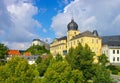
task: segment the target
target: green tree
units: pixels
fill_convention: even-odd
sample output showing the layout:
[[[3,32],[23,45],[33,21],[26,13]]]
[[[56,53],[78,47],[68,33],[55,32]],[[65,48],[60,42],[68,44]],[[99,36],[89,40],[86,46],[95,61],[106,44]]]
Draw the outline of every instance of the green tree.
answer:
[[[6,56],[8,51],[7,45],[6,47],[4,44],[0,43],[0,59],[4,59],[5,58],[5,54]]]
[[[57,54],[55,58],[57,62],[58,61],[62,61],[63,59],[63,57],[59,54]]]
[[[99,63],[105,66],[107,62],[108,63],[109,62],[107,56],[104,54],[103,54],[98,57]]]
[[[39,64],[37,63],[41,63],[42,59],[40,55],[39,55],[35,62],[35,63]]]
[[[72,70],[71,66],[66,62],[68,61],[57,61],[54,59],[56,62],[51,64],[51,66],[50,64],[46,72],[42,81],[44,83],[84,83],[83,75],[81,71],[77,70]]]
[[[35,65],[29,65],[26,59],[21,58],[17,57],[13,57],[12,59],[8,61],[5,65],[1,66],[0,67],[0,83],[30,83],[40,74],[36,71],[35,67],[36,69]]]
[[[102,65],[96,65],[96,69],[94,78],[93,79],[93,83],[115,83],[112,79],[110,75],[110,70],[106,69],[106,67]]]
[[[44,60],[43,58],[41,62],[37,64],[37,69],[39,72],[39,74],[41,77],[45,75],[44,74],[46,71],[49,65],[52,58],[53,58],[52,55],[49,54],[49,56],[48,54]]]
[[[93,56],[95,55],[90,49],[87,44],[86,46],[85,44],[85,47],[84,47],[80,44],[79,43],[78,47],[74,48],[76,49],[71,48],[69,51],[68,56],[67,54],[66,59],[73,69],[77,69],[82,71],[83,73],[84,78],[86,78],[86,80],[91,80],[94,74],[94,70],[95,70],[93,66],[94,66],[93,63]]]
[[[32,45],[34,46],[30,46],[26,51],[27,52],[31,52],[32,55],[40,55],[44,53],[48,53],[49,55],[50,51],[46,49],[45,48],[44,46],[36,45]]]

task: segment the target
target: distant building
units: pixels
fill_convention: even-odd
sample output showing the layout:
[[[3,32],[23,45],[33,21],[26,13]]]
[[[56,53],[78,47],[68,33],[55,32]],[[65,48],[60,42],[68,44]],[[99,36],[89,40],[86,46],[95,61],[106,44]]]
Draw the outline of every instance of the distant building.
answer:
[[[19,56],[20,54],[19,50],[8,50],[8,56]]]
[[[48,51],[50,49],[49,44],[39,39],[33,39],[31,46],[32,44],[32,46],[35,45],[45,46],[45,47]]]
[[[102,49],[102,53],[105,54],[107,55],[105,56],[107,56],[109,61],[111,62],[109,63],[120,63],[120,35],[118,36],[103,36],[102,39],[102,45],[103,43]]]
[[[30,64],[35,64],[35,62],[38,57],[38,55],[34,55],[30,56],[21,55],[17,57],[24,58],[28,61],[28,65],[29,64],[32,65]],[[9,56],[8,55],[7,60],[9,60],[13,57],[15,56]]]
[[[84,47],[86,43],[87,45],[88,43],[88,45],[93,52],[95,52],[96,56],[96,57],[94,57],[96,62],[97,59],[97,55],[98,57],[101,53],[102,40],[101,37],[100,38],[96,30],[92,31],[94,32],[86,31],[81,33],[78,29],[78,25],[77,24],[74,20],[73,18],[71,21],[67,26],[68,29],[67,34],[67,38],[66,36],[59,38],[55,38],[54,40],[50,45],[50,52],[54,55],[58,54],[58,53],[64,56],[69,50],[72,46],[74,48],[78,46],[78,43],[81,43]]]
[[[31,56],[21,56],[19,57],[27,59],[28,63],[28,64],[32,65],[30,64],[35,64],[35,62],[38,57],[38,55],[33,55]]]

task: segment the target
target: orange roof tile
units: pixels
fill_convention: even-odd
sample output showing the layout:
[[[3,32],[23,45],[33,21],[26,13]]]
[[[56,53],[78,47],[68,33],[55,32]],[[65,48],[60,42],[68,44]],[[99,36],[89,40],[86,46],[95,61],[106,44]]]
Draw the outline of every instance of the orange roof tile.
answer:
[[[17,50],[9,50],[8,53],[8,55],[20,55],[20,52]]]

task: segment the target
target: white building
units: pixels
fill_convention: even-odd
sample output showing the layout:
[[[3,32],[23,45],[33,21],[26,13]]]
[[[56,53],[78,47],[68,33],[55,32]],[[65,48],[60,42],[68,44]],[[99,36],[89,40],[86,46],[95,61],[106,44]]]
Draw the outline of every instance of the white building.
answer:
[[[38,55],[26,56],[22,55],[17,57],[24,58],[28,61],[28,64],[32,65],[33,64],[37,64],[35,62],[38,57]],[[8,59],[6,60],[10,60],[13,56],[10,56],[6,58]]]
[[[120,63],[120,36],[106,36],[102,38],[103,42],[102,51],[103,54],[107,54],[105,55],[107,56],[110,63],[116,63],[114,64],[118,63],[116,64]]]
[[[45,42],[40,40],[41,39],[33,39],[31,46],[36,45],[45,46],[45,47],[48,51],[50,48],[49,44]]]
[[[32,47],[34,45],[38,45],[43,46],[44,44],[44,42],[39,39],[33,39],[32,43]]]

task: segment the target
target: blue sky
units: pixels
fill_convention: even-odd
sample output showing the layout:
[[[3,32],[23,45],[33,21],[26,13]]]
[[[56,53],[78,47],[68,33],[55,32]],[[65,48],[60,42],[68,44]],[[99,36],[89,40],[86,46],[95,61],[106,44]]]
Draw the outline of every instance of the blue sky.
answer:
[[[93,31],[95,29],[97,30],[100,36],[105,35],[120,35],[120,31],[119,33],[120,27],[120,4],[120,0],[0,0],[0,42],[4,43],[6,45],[11,49],[25,49],[29,47],[33,39],[38,38],[44,41],[48,39],[49,43],[56,37],[60,37],[66,35],[67,29],[67,25],[71,20],[72,17],[74,17],[74,19],[77,23],[81,32],[83,32],[87,30]]]

